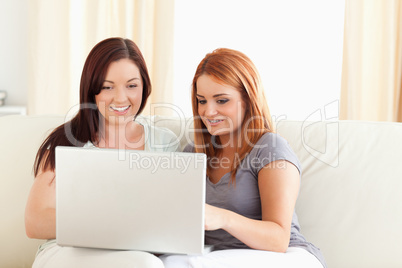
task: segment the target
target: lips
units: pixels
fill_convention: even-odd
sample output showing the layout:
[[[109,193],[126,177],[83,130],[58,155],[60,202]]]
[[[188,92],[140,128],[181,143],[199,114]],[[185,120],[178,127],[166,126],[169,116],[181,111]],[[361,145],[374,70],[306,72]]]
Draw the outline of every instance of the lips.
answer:
[[[206,119],[207,122],[212,126],[218,125],[220,123],[224,121],[225,120],[219,119]]]
[[[127,111],[131,106],[132,105],[129,105],[127,106],[118,107],[114,106],[110,106],[110,109],[114,111],[119,113],[123,113]]]

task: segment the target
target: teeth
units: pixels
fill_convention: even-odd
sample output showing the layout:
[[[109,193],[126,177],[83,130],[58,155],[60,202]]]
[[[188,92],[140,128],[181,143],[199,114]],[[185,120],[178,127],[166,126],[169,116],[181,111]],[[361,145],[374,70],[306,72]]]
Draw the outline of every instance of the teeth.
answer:
[[[218,123],[219,122],[224,120],[210,120],[208,119],[209,122],[214,123]]]
[[[123,107],[112,107],[110,108],[116,111],[120,112],[124,111],[130,107],[131,106],[127,106]]]

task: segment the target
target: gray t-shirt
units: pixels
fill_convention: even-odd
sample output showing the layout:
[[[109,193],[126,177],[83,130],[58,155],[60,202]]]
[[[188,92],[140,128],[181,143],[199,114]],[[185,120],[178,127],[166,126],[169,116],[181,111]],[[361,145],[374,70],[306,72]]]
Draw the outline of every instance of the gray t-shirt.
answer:
[[[258,185],[258,173],[263,167],[271,162],[278,160],[285,160],[295,165],[301,174],[301,167],[297,157],[285,139],[275,133],[267,133],[262,136],[249,153],[242,161],[236,175],[236,182],[235,187],[230,181],[230,173],[225,174],[218,183],[213,184],[207,176],[206,187],[206,203],[215,206],[233,211],[239,214],[252,219],[258,220],[262,220],[261,203]],[[227,232],[222,229],[205,232],[205,244],[214,245],[215,250],[229,249],[248,248],[248,246]],[[294,211],[291,226],[291,233],[289,247],[300,247],[305,249],[317,257],[324,267],[326,267],[324,259],[319,249],[307,241],[301,233],[296,213]],[[189,145],[183,150],[187,152],[193,151],[193,147]]]

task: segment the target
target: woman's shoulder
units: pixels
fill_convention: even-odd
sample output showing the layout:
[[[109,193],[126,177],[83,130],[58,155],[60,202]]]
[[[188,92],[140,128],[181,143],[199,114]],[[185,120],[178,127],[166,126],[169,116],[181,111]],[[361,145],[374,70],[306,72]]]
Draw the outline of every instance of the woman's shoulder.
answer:
[[[154,136],[164,140],[173,140],[177,139],[177,137],[175,133],[169,129],[168,128],[160,127],[153,125],[146,125],[148,126],[143,126],[148,128],[150,135],[154,135]]]
[[[179,146],[179,142],[178,138],[174,132],[167,128],[163,127],[156,126],[149,120],[143,117],[141,117],[136,119],[136,122],[140,124],[144,127],[145,141],[146,143],[150,144],[150,147],[154,148],[163,148],[167,151],[176,151]]]
[[[254,151],[265,150],[267,149],[272,150],[279,150],[290,147],[290,146],[287,140],[283,137],[276,133],[272,132],[267,132],[261,136],[255,144],[250,144]]]
[[[301,171],[301,167],[297,156],[293,150],[291,146],[285,138],[276,133],[267,132],[253,145],[249,155],[251,159],[255,158],[262,159],[267,163],[277,160],[286,160],[292,163]]]
[[[143,126],[146,132],[147,130],[150,135],[158,135],[158,136],[171,138],[172,137],[177,138],[177,137],[174,132],[169,129],[165,127],[160,127],[155,125],[151,120],[152,119],[142,116],[138,116],[135,121]]]
[[[195,152],[195,148],[193,143],[190,143],[188,144],[184,147],[183,152],[191,152],[189,153]]]

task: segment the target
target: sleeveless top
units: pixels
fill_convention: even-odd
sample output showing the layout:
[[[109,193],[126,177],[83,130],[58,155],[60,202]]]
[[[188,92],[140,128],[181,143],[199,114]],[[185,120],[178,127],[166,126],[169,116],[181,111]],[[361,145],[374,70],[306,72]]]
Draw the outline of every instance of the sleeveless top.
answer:
[[[145,136],[144,145],[144,151],[159,152],[173,152],[178,150],[180,144],[178,139],[176,135],[170,130],[166,128],[157,127],[152,125],[147,118],[138,116],[135,121],[143,126],[144,130],[144,138]],[[89,141],[82,147],[87,148],[98,148]]]

